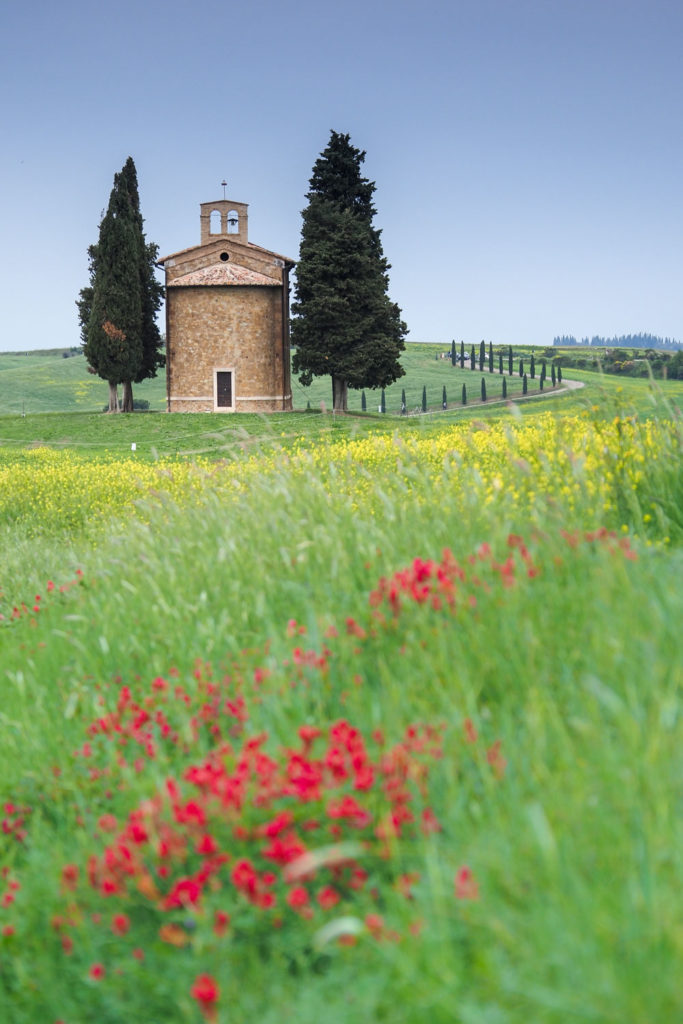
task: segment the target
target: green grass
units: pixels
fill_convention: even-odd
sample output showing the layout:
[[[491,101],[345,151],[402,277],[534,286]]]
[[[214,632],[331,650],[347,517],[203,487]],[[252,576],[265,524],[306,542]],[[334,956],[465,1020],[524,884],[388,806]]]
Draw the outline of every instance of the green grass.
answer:
[[[140,456],[222,454],[259,444],[288,444],[301,435],[340,436],[386,429],[387,423],[399,430],[437,430],[444,421],[497,418],[509,408],[501,401],[501,376],[453,367],[449,361],[434,358],[445,348],[436,345],[408,344],[403,359],[406,375],[386,390],[387,415],[378,414],[380,393],[366,391],[367,413],[362,415],[360,391],[349,392],[350,420],[302,413],[310,405],[312,414],[331,407],[329,378],[317,378],[308,389],[294,381],[294,404],[299,414],[239,415],[196,414],[105,416],[101,411],[107,398],[104,382],[86,372],[84,357],[0,355],[0,448],[41,444],[74,448],[97,455],[107,450],[122,455],[135,443]],[[543,396],[536,390],[538,382],[529,381],[529,398],[519,403],[528,417],[553,408],[567,415],[597,405],[610,414],[617,404],[645,416],[651,414],[655,406],[652,387],[647,380],[611,377],[587,371],[571,370],[568,376],[584,385],[580,390],[554,391],[548,380]],[[160,378],[135,386],[135,397],[148,399],[152,411],[165,409],[165,383]],[[683,381],[658,382],[656,392],[678,409],[683,409]],[[521,400],[521,380],[515,375],[507,378],[509,399]],[[429,415],[414,412],[421,407],[423,385],[427,390]],[[401,392],[405,391],[409,416],[400,416]],[[479,401],[482,375],[487,382],[487,403]],[[468,406],[460,404],[463,382],[468,390]],[[441,411],[443,385],[447,390],[448,411]]]
[[[324,444],[352,429],[386,427],[389,417],[245,417],[161,416],[58,415],[3,418],[0,431],[15,446],[42,440],[129,457],[133,429],[143,450],[222,453],[197,501],[176,506],[161,495],[129,521],[112,519],[107,530],[26,536],[22,523],[2,527],[0,590],[23,581],[27,613],[0,623],[0,802],[29,807],[23,843],[8,830],[0,834],[0,862],[20,887],[0,910],[0,1019],[11,1024],[95,1020],[100,1024],[182,1024],[203,1020],[189,989],[199,973],[210,973],[221,985],[217,1024],[235,1020],[409,1024],[568,1024],[658,1024],[681,1019],[679,906],[683,869],[680,803],[683,525],[665,535],[681,506],[681,438],[665,429],[658,459],[643,460],[639,433],[630,449],[607,451],[603,467],[585,466],[580,450],[560,464],[549,449],[532,497],[514,498],[513,487],[531,469],[507,459],[493,492],[482,486],[486,449],[477,465],[455,451],[436,462],[398,445],[392,462],[337,463]],[[233,835],[233,818],[213,815],[211,829],[233,856],[199,906],[166,911],[132,883],[125,895],[103,896],[87,883],[87,859],[114,840],[101,816],[114,815],[121,828],[131,812],[163,791],[170,775],[190,795],[183,773],[207,754],[217,739],[189,719],[204,717],[217,691],[221,702],[243,696],[249,716],[243,726],[226,710],[226,742],[268,732],[267,751],[276,760],[297,744],[297,728],[348,719],[374,751],[372,731],[382,729],[391,747],[414,722],[444,725],[442,757],[410,762],[411,809],[432,808],[442,830],[423,835],[419,827],[383,850],[371,833],[357,861],[370,875],[365,889],[344,891],[341,904],[308,920],[282,904],[282,925],[235,893],[228,876],[234,862],[276,810],[247,801],[239,821],[254,833],[248,841]],[[400,608],[377,620],[371,591],[418,558],[439,563],[447,546],[463,569],[454,609],[414,600],[402,590]],[[153,716],[161,709],[179,730],[179,744],[157,737],[155,754],[134,765],[136,741],[88,728],[119,705],[124,685]],[[615,537],[586,540],[603,523],[590,496],[591,474],[613,475]],[[598,381],[591,397],[595,431],[605,430],[623,393]],[[357,945],[319,944],[322,921],[351,917],[357,921]],[[430,442],[457,414],[389,422]],[[558,465],[588,486],[578,504],[549,488]],[[266,444],[260,472],[241,478],[242,450],[251,455],[268,437],[285,441],[281,454]],[[199,833],[185,827],[186,859],[170,860],[177,877],[192,873]],[[453,882],[464,865],[472,870],[479,898],[458,900]],[[278,807],[309,818],[325,814],[328,797],[301,808],[290,795]],[[380,786],[349,791],[378,814],[385,805]],[[414,372],[459,372],[415,352]],[[154,678],[162,676],[188,696],[163,702]],[[220,939],[211,928],[216,908],[231,913],[230,929]],[[639,489],[625,491],[624,464],[643,466]],[[516,584],[507,586],[500,568],[509,556],[516,558]],[[343,884],[325,867],[307,888]],[[653,409],[647,383],[636,380],[635,402]],[[80,868],[74,892],[61,879],[65,864]],[[411,900],[401,894],[400,875],[416,874]],[[112,933],[113,914],[131,919],[127,935]],[[670,515],[643,528],[655,501]],[[177,946],[160,937],[160,924],[174,924]],[[533,431],[536,405],[528,402],[521,415]],[[575,392],[552,407],[579,409]],[[523,536],[530,552],[526,560],[510,534]],[[365,922],[368,913],[383,918],[384,932]],[[88,976],[93,963],[106,967],[101,981]],[[91,757],[73,754],[89,740]],[[343,822],[345,840],[361,834]],[[471,443],[487,439],[478,423]],[[479,737],[468,743],[468,717]],[[326,844],[311,831],[313,848]]]

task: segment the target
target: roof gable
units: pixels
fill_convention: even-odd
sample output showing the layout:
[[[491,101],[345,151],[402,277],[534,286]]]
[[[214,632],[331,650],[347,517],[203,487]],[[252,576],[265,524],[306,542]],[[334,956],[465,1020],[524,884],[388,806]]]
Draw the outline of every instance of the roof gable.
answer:
[[[179,276],[168,282],[168,287],[185,286],[224,286],[237,285],[260,286],[279,286],[280,282],[278,280],[234,263],[225,262],[210,265]]]

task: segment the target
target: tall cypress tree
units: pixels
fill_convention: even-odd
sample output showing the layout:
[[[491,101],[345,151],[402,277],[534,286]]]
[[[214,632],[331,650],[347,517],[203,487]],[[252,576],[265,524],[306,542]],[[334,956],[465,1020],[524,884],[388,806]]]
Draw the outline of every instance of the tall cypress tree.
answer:
[[[532,380],[535,379],[535,359],[532,351],[530,362],[530,376]]]
[[[451,346],[451,360],[452,366],[456,366],[456,353],[455,342],[453,338]]]
[[[133,411],[132,383],[153,376],[166,360],[159,349],[161,341],[155,318],[163,297],[163,289],[154,276],[154,266],[158,251],[157,246],[145,242],[135,166],[131,157],[116,175],[107,210],[101,222],[98,242],[88,249],[90,284],[80,292],[77,302],[84,354],[92,371],[108,381],[110,390],[109,410],[117,411],[117,385],[123,384],[123,411]]]
[[[427,402],[426,389],[426,385],[423,385],[422,402],[421,406],[423,414],[427,412]]]
[[[442,409],[445,410],[447,409],[447,396],[446,387],[447,386],[443,385],[442,398]]]
[[[476,370],[476,364],[475,347],[473,344],[471,348],[470,359],[470,370]]]
[[[464,342],[465,341],[461,340],[460,347],[460,369],[464,368],[465,351],[464,350]]]
[[[508,350],[508,373],[511,377],[513,373],[513,352],[511,344]]]
[[[164,297],[164,287],[156,280],[155,267],[159,252],[158,245],[146,241],[143,228],[144,222],[141,213],[136,169],[133,160],[129,157],[122,171],[124,176],[134,213],[140,250],[140,273],[142,300],[142,365],[133,379],[136,383],[156,376],[158,369],[165,367],[165,356],[161,350],[162,342],[156,318]],[[124,406],[125,404],[125,382],[124,384]]]
[[[379,230],[373,227],[375,184],[360,174],[365,153],[351,145],[349,136],[332,131],[329,143],[314,165],[303,220],[291,333],[292,344],[296,347],[292,365],[302,384],[309,385],[314,376],[332,375],[333,409],[346,412],[348,387],[376,388],[387,386],[405,373],[399,361],[407,329],[398,306],[387,296],[389,264],[383,254]]]
[[[485,342],[483,339],[480,343],[479,364],[479,370],[483,372],[486,355],[486,349]]]
[[[486,402],[487,397],[485,377],[482,377],[481,382],[481,400]]]
[[[488,367],[489,373],[494,373],[494,358],[493,351],[492,342],[489,342],[488,361]]]

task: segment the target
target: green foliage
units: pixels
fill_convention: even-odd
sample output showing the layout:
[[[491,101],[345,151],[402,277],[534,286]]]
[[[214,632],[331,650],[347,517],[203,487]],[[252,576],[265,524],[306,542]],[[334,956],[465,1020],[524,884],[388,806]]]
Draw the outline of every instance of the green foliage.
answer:
[[[400,309],[387,295],[389,265],[383,254],[379,231],[372,223],[375,212],[372,199],[376,186],[360,173],[365,154],[351,145],[349,137],[332,131],[328,145],[314,165],[303,221],[291,334],[294,347],[293,369],[305,386],[314,376],[332,375],[335,409],[345,409],[347,387],[385,387],[404,373],[399,360],[407,329],[400,316]]]
[[[140,209],[136,170],[131,157],[115,177],[108,207],[100,225],[98,243],[88,248],[90,284],[83,289],[77,302],[84,354],[91,368],[112,386],[125,384],[124,411],[132,411],[132,383],[154,376],[166,360],[160,351],[161,339],[155,319],[163,298],[163,287],[155,280],[154,265],[158,252],[156,245],[146,243]]]
[[[590,490],[578,502],[544,497],[565,448],[542,449],[536,468],[501,461],[502,486],[483,501],[480,465],[463,466],[461,450],[423,461],[388,437],[391,465],[369,461],[357,488],[338,486],[337,471],[324,478],[330,452],[313,432],[309,456],[294,479],[292,457],[264,461],[229,509],[210,481],[196,511],[164,501],[143,520],[88,541],[22,543],[21,524],[3,534],[2,578],[22,586],[29,603],[41,592],[43,611],[1,624],[4,736],[0,751],[2,802],[29,807],[26,843],[15,840],[8,811],[2,858],[21,886],[3,908],[0,1019],[17,1024],[47,1020],[183,1024],[203,1019],[188,991],[200,971],[218,977],[218,1019],[343,1024],[353,1021],[421,1022],[477,1024],[674,1021],[681,1019],[679,901],[683,881],[677,800],[681,743],[681,554],[658,533],[651,548],[638,525],[658,502],[683,508],[680,437],[657,445],[655,457],[641,462],[645,447],[613,451],[609,475],[626,463],[643,466],[642,492],[634,497],[623,477],[624,531],[601,540]],[[140,886],[124,896],[100,896],[87,880],[87,860],[112,844],[110,815],[122,830],[135,808],[149,813],[171,779],[199,761],[218,769],[231,755],[209,760],[212,707],[244,697],[249,715],[224,742],[236,748],[245,736],[269,735],[263,751],[280,764],[283,751],[300,746],[297,729],[349,721],[368,744],[381,728],[385,760],[412,723],[444,722],[439,762],[413,775],[406,809],[418,819],[430,808],[442,829],[392,841],[387,858],[365,849],[360,862],[369,876],[363,893],[345,886],[340,903],[326,916],[317,903],[322,870],[310,881],[311,921],[282,904],[278,928],[266,912],[236,897],[228,877],[245,840],[232,839],[233,860],[218,871],[201,907],[179,906],[165,941],[159,932],[161,909]],[[368,601],[379,585],[439,565],[445,547],[463,570],[451,609],[441,591],[399,590],[400,608]],[[91,730],[97,722],[117,722],[125,686],[140,705],[140,737]],[[355,944],[320,943],[323,920],[355,918]],[[222,827],[245,824],[253,836],[267,821],[250,800],[238,815],[232,806]],[[591,484],[606,474],[603,464],[588,466],[576,450],[569,477]],[[187,875],[192,872],[201,831],[184,828]],[[478,424],[467,442],[487,459],[491,432]],[[531,508],[520,505],[516,484],[527,477],[537,496]],[[213,930],[216,908],[233,914],[225,935]],[[61,878],[67,863],[81,869],[73,892]],[[457,883],[463,866],[472,874],[468,900]],[[167,717],[179,731],[178,743],[161,738]],[[113,915],[124,912],[131,931],[118,935]],[[237,480],[241,461],[220,466]],[[154,733],[153,757],[143,745],[146,731]],[[81,566],[82,582],[60,593]],[[406,776],[419,765],[403,751]],[[98,980],[89,973],[101,961],[106,971]],[[510,555],[518,571],[501,575]],[[92,757],[73,756],[89,741]],[[352,791],[362,804],[375,792]],[[528,566],[517,541],[528,544]]]

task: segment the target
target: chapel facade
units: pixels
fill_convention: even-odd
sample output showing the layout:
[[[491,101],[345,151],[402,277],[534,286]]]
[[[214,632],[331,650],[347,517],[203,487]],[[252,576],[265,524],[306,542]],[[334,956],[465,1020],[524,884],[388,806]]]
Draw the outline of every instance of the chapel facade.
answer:
[[[200,244],[171,254],[157,262],[165,271],[167,410],[171,412],[267,412],[292,410],[289,328],[289,273],[295,261],[248,241],[248,204],[225,199],[200,205]]]

